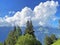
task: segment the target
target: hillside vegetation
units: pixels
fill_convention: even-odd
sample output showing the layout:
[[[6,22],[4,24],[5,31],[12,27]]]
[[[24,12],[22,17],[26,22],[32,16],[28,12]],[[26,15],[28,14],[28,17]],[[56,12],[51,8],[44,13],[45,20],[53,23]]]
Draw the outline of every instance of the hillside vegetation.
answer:
[[[60,45],[60,39],[58,40],[54,43],[51,45]]]
[[[14,26],[14,29],[13,30],[9,32],[8,36],[4,42],[2,43],[0,43],[0,45],[3,45],[1,44],[6,45],[42,45],[42,43],[38,40],[37,39],[34,33],[35,32],[33,26],[32,21],[27,21],[26,26],[24,33],[25,34],[22,34],[22,30],[21,30],[20,26]],[[60,40],[57,41],[57,39],[55,35],[56,34],[51,34],[50,36],[46,35],[44,39],[44,43],[43,41],[44,45],[60,45]]]

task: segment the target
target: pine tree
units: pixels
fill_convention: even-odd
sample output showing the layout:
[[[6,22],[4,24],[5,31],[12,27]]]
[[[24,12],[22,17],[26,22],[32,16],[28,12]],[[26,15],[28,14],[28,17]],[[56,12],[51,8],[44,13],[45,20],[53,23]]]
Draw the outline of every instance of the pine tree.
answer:
[[[17,39],[18,39],[18,37],[22,35],[22,32],[19,26],[18,27],[17,25],[15,34]]]
[[[55,35],[53,34],[52,33],[50,37],[53,42],[54,43],[57,39]]]
[[[35,37],[33,28],[32,21],[27,21],[25,33],[26,35],[27,33],[33,36],[34,37]]]
[[[6,45],[6,42],[4,41],[3,45]]]
[[[15,45],[16,42],[19,36],[23,34],[22,33],[21,30],[19,26],[18,27],[14,26],[14,30],[13,30],[9,33],[8,37],[4,43],[4,45]]]
[[[51,45],[53,43],[50,37],[46,35],[44,42],[44,45]]]

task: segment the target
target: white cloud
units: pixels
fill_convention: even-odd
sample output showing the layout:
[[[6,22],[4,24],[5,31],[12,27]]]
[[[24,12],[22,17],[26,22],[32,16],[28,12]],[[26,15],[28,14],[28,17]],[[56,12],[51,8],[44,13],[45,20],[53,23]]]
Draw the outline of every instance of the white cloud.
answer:
[[[13,26],[16,25],[25,26],[25,25],[28,19],[29,21],[31,19],[33,21],[33,25],[36,26],[37,25],[41,25],[45,26],[51,23],[51,21],[55,20],[55,14],[57,10],[58,2],[52,1],[47,1],[43,3],[44,2],[42,2],[33,9],[35,10],[30,9],[32,8],[26,7],[21,10],[22,11],[18,11],[14,14],[15,15],[11,17],[5,16],[4,18],[0,18],[0,26],[7,26],[5,25],[9,26]],[[9,13],[11,13],[10,11]],[[53,18],[54,16],[54,20]]]
[[[10,11],[7,13],[12,14],[16,13],[14,12],[16,11]]]
[[[50,22],[53,19],[53,17],[55,17],[55,14],[57,10],[58,2],[54,2],[54,1],[48,1],[43,3],[41,2],[39,5],[34,8],[35,15],[36,19],[40,20],[39,24],[41,24],[41,25],[46,25],[46,22],[47,24],[49,23],[49,24],[52,23]],[[49,23],[50,22],[50,23]]]

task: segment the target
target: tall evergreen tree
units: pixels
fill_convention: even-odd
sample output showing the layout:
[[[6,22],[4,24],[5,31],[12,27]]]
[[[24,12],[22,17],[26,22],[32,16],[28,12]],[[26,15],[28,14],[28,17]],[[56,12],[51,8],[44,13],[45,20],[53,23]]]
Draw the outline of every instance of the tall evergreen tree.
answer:
[[[54,43],[57,39],[55,35],[53,34],[52,33],[50,37],[53,42]]]
[[[15,45],[16,42],[19,36],[23,34],[22,33],[21,30],[19,26],[18,27],[14,26],[14,30],[13,30],[9,33],[8,37],[4,43],[4,45]]]
[[[6,45],[6,41],[4,41],[3,45]]]
[[[51,45],[52,43],[52,41],[50,37],[46,35],[45,39],[44,40],[44,45]]]
[[[22,32],[19,26],[16,27],[15,35],[18,40],[18,37],[22,35]]]
[[[27,21],[25,33],[26,35],[27,33],[33,36],[34,37],[35,37],[33,27],[31,19],[30,21]]]

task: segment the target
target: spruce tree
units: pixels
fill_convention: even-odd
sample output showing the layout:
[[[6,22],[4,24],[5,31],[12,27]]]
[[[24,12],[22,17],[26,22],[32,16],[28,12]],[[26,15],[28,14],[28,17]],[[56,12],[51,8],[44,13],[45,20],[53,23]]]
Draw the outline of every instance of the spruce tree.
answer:
[[[34,37],[35,37],[33,27],[31,19],[30,21],[27,21],[26,26],[25,34],[27,34],[27,33],[33,36]]]
[[[22,32],[19,26],[18,27],[17,25],[15,34],[17,39],[18,39],[18,37],[22,35]]]
[[[52,33],[50,37],[53,42],[54,43],[57,39],[55,35],[53,34]]]
[[[15,45],[16,42],[19,36],[23,34],[22,33],[21,30],[19,26],[18,27],[14,26],[14,30],[12,30],[9,34],[7,39],[5,40],[4,45]]]
[[[53,43],[50,37],[46,35],[45,39],[44,40],[44,45],[51,45]]]

